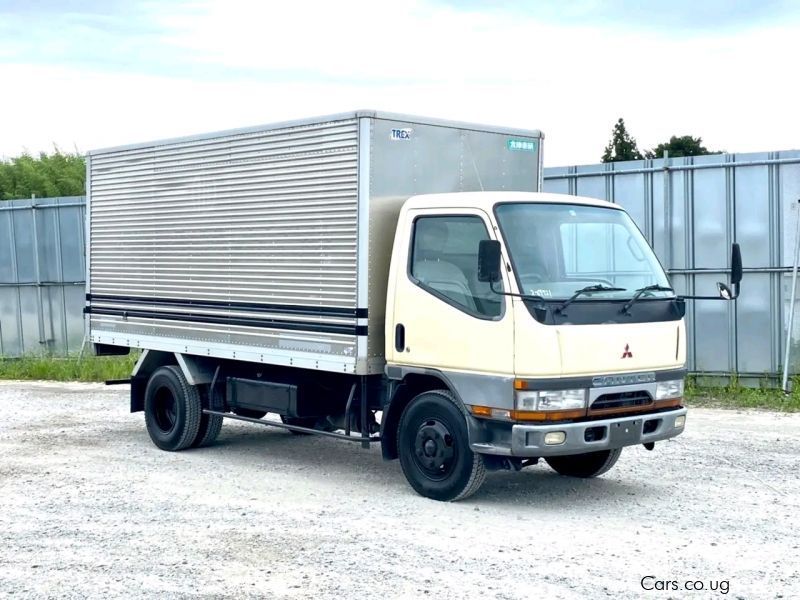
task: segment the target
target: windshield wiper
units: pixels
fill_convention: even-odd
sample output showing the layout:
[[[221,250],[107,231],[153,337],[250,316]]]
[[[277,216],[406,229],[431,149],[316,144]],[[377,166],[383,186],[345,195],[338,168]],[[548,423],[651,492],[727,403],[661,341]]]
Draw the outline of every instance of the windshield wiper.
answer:
[[[601,284],[595,284],[576,290],[574,294],[570,298],[565,301],[556,309],[555,313],[563,313],[564,309],[573,302],[580,296],[584,294],[596,292],[621,291],[626,291],[626,288],[623,288],[608,286]]]
[[[637,289],[634,295],[623,307],[620,312],[622,314],[628,314],[629,309],[636,303],[643,294],[654,291],[675,292],[671,287],[663,286],[659,284],[654,284]]]

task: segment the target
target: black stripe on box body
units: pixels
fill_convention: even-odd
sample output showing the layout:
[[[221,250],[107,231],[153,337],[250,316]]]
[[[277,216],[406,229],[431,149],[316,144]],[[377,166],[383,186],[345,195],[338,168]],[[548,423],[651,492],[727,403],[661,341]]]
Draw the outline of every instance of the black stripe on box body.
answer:
[[[362,336],[367,336],[367,325],[328,324],[308,321],[293,321],[269,318],[210,315],[188,311],[178,313],[149,310],[144,307],[140,309],[129,309],[88,306],[83,311],[88,314],[116,316],[124,318],[149,318],[163,320],[206,323],[321,333]],[[197,308],[238,310],[252,312],[267,312],[292,315],[361,318],[362,310],[365,315],[367,309],[342,309],[334,307],[306,307],[285,305],[252,304],[214,301],[200,301],[172,299],[90,295],[86,299],[101,302],[152,305],[186,309]]]
[[[311,322],[293,321],[285,321],[273,319],[264,319],[240,317],[223,317],[194,313],[169,313],[156,311],[115,309],[92,307],[85,307],[84,312],[88,314],[118,316],[124,318],[149,318],[162,320],[207,323],[287,330],[339,334],[346,335],[367,336],[367,326],[355,325],[320,324]]]
[[[368,308],[360,308],[352,309],[335,307],[256,303],[248,303],[210,300],[201,300],[132,296],[123,296],[87,294],[85,299],[90,302],[94,300],[101,302],[150,305],[171,306],[181,308],[189,307],[215,309],[222,308],[252,312],[267,312],[279,314],[305,315],[312,316],[327,316],[349,318],[368,318]]]

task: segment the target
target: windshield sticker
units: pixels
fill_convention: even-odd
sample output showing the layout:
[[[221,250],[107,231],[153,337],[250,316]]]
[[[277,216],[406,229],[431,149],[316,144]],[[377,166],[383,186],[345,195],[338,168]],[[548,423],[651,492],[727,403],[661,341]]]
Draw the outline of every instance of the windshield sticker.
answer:
[[[550,289],[531,289],[530,291],[530,295],[536,295],[549,298],[552,297],[552,293]]]
[[[507,150],[522,151],[535,152],[537,149],[537,142],[534,140],[530,140],[509,139],[507,142]]]

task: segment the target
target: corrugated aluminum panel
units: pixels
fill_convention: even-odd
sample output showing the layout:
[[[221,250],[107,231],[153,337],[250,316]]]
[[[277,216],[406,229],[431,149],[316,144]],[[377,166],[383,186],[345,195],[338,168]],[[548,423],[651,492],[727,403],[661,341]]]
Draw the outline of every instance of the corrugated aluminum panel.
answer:
[[[83,281],[83,196],[40,199],[15,200],[0,202],[0,356],[18,356],[24,354],[43,354],[62,355],[79,352],[83,338],[82,311],[84,304]]]
[[[90,171],[90,263],[91,331],[93,337],[155,336],[353,358],[356,334],[357,125],[354,118],[285,128],[256,130],[92,153]]]
[[[281,364],[293,364],[367,374],[383,371],[385,290],[396,216],[401,202],[414,193],[504,189],[536,190],[539,182],[539,133],[394,115],[390,121],[382,113],[360,112],[331,117],[102,150],[91,154],[89,201],[91,339],[98,342],[201,353]],[[401,125],[414,133],[410,143],[390,144],[391,128]],[[524,137],[534,140],[523,152],[514,152],[508,141]]]

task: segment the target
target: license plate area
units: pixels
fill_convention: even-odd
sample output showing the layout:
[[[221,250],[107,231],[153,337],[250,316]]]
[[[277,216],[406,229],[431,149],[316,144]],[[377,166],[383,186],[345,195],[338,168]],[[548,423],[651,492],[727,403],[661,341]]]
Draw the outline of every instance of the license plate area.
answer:
[[[631,443],[638,443],[642,429],[642,419],[619,423],[611,423],[609,430],[609,440],[611,446],[620,445],[625,445]]]

